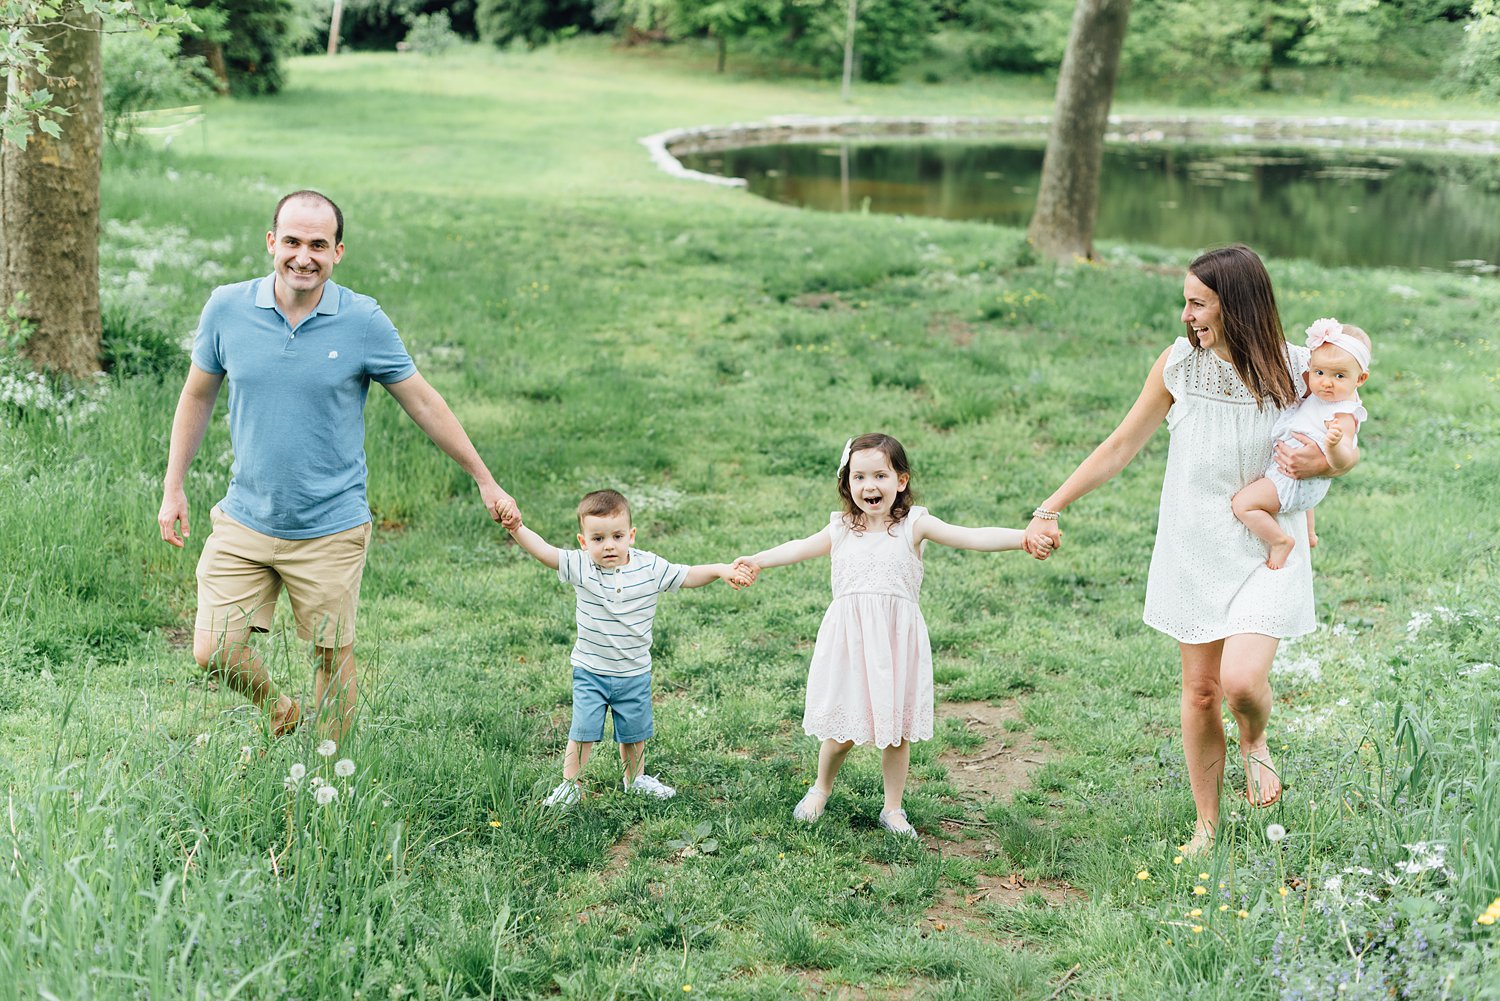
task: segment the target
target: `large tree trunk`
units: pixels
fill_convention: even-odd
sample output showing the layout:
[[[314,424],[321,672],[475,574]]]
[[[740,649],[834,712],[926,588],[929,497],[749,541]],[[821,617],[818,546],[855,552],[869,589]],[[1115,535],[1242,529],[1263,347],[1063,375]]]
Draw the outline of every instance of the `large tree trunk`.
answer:
[[[183,37],[180,47],[183,55],[202,57],[216,80],[215,89],[222,96],[229,95],[229,78],[227,65],[222,44],[218,42],[211,41],[201,36]]]
[[[78,3],[68,3],[62,19],[35,30],[33,37],[44,44],[52,62],[47,79],[33,74],[9,82],[30,91],[45,87],[54,93],[54,106],[68,110],[57,139],[38,131],[23,150],[7,144],[0,147],[0,309],[13,305],[19,292],[26,296],[18,310],[35,328],[23,351],[36,365],[81,377],[98,370],[101,341],[98,272],[98,242],[102,101],[100,17],[84,13]]]
[[[1028,228],[1028,241],[1043,255],[1057,261],[1093,258],[1092,238],[1097,208],[1103,141],[1129,15],[1130,0],[1078,0],[1060,73],[1035,213]]]

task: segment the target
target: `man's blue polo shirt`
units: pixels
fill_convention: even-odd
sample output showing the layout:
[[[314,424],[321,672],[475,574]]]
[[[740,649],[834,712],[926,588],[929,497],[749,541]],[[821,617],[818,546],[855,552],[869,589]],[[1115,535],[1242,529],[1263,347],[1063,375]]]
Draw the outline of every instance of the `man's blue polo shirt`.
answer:
[[[230,517],[263,534],[284,539],[309,539],[340,532],[370,521],[366,484],[364,407],[371,380],[389,385],[411,377],[417,370],[392,323],[374,300],[327,281],[318,306],[293,330],[274,301],[274,275],[216,288],[204,309],[192,348],[192,363],[209,374],[224,374],[229,384],[229,419],[234,458],[231,482],[220,508]]]

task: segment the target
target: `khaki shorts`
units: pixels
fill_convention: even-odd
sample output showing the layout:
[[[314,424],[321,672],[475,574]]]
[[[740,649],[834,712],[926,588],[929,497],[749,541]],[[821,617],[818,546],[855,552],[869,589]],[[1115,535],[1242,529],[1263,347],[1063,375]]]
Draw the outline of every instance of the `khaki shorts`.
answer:
[[[331,535],[303,540],[284,540],[262,534],[228,517],[216,505],[211,512],[213,531],[205,543],[197,569],[198,596],[195,628],[219,634],[245,631],[269,632],[278,597],[284,586],[291,601],[299,638],[320,647],[337,648],[353,644],[360,587],[372,525],[368,523]]]

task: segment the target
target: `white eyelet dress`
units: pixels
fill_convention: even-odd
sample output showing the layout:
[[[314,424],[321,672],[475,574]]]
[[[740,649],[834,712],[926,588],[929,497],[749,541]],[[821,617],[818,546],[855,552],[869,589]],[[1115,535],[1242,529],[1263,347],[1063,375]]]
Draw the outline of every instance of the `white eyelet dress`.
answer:
[[[1163,377],[1174,402],[1166,418],[1170,441],[1143,617],[1146,624],[1184,643],[1204,643],[1247,632],[1284,639],[1310,633],[1316,624],[1305,514],[1278,514],[1278,523],[1296,542],[1285,567],[1272,571],[1265,566],[1267,548],[1232,514],[1231,499],[1239,489],[1263,475],[1271,458],[1273,427],[1283,411],[1272,404],[1260,409],[1232,365],[1207,349],[1194,349],[1185,336],[1172,345]],[[1310,354],[1303,346],[1287,345],[1294,383],[1302,385]]]
[[[831,516],[832,549],[830,554],[833,600],[820,627],[810,664],[803,729],[815,737],[887,747],[932,738],[934,706],[932,657],[928,632],[918,603],[923,573],[921,554],[912,546],[912,527],[927,511],[915,506],[893,530],[852,531],[838,512]]]

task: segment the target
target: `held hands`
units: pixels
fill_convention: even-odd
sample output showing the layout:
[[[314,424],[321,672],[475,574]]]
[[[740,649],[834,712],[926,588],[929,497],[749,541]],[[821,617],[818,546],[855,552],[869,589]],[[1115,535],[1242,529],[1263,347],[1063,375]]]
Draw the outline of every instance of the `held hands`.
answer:
[[[1045,560],[1055,551],[1060,548],[1062,534],[1056,519],[1033,518],[1025,531],[1022,547],[1024,551],[1038,560]]]
[[[761,568],[747,557],[742,556],[737,558],[731,566],[730,571],[724,578],[731,587],[737,590],[747,588],[755,583]]]
[[[506,523],[513,519],[516,528],[520,526],[520,516],[514,499],[497,484],[492,481],[480,486],[481,499],[493,520],[510,530],[512,526]]]

